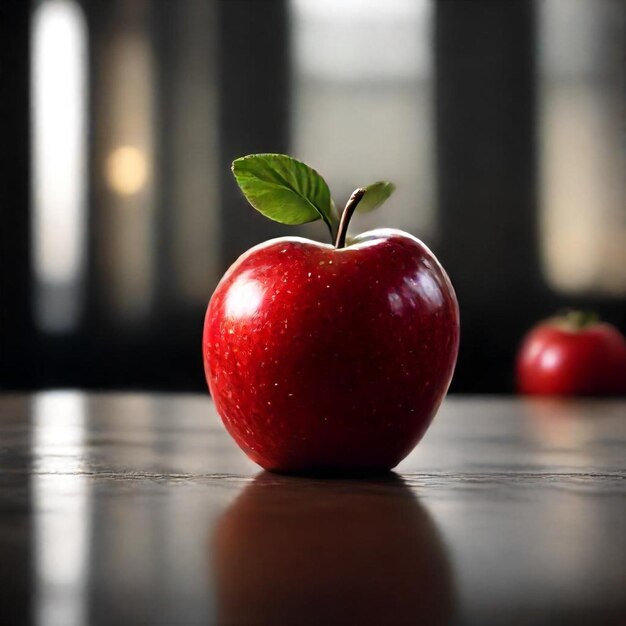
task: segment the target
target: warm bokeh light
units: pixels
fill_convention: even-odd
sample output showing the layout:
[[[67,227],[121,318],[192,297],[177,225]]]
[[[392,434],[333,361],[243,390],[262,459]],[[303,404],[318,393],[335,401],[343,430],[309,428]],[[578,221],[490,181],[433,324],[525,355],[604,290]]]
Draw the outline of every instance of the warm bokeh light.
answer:
[[[106,177],[109,185],[116,192],[124,196],[133,195],[139,192],[144,186],[148,177],[148,166],[145,154],[137,148],[132,146],[121,146],[113,151],[107,160],[106,167]]]
[[[107,269],[102,281],[102,297],[113,317],[128,323],[146,318],[150,311],[155,293],[156,224],[155,207],[154,165],[157,134],[155,103],[153,97],[155,90],[155,73],[154,56],[146,26],[151,14],[150,3],[121,3],[116,22],[120,27],[113,30],[102,61],[107,70],[100,78],[100,87],[106,95],[106,105],[97,121],[100,141],[96,146],[95,162],[100,166],[103,182],[111,193],[101,195],[102,206],[95,216],[95,228],[105,234],[107,244],[98,250],[102,255],[98,262]],[[125,28],[121,26],[130,20]]]

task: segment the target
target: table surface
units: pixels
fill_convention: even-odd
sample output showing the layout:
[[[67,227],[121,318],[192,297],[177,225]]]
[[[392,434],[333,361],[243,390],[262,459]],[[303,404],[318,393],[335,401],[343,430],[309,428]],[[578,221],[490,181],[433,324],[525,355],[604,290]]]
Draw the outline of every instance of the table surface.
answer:
[[[287,477],[262,472],[243,455],[224,431],[209,398],[199,395],[49,393],[0,396],[0,624],[81,625],[85,624],[259,624],[264,625],[333,624],[623,624],[626,614],[626,531],[625,514],[626,404],[622,401],[570,401],[448,397],[424,440],[393,474],[369,479]]]

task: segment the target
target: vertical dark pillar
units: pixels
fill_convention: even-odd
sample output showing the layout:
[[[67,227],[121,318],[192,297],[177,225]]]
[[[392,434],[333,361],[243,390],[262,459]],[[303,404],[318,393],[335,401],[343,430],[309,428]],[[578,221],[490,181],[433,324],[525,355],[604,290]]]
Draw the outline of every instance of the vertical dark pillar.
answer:
[[[534,111],[535,90],[534,69],[534,26],[533,3],[529,0],[506,2],[494,0],[456,1],[445,0],[436,3],[435,55],[436,61],[436,120],[438,167],[438,202],[441,214],[442,239],[439,254],[456,287],[462,314],[462,347],[453,389],[460,391],[502,391],[511,389],[515,343],[528,322],[533,299],[540,287],[536,231]]]
[[[0,1],[0,389],[37,386],[37,364],[32,362],[34,345],[31,300],[29,176],[30,65],[30,3],[17,0]],[[3,450],[3,458],[16,470],[12,476],[5,475],[3,513],[0,529],[0,578],[3,582],[0,605],[0,624],[29,624],[33,621],[30,592],[33,578],[32,565],[33,559],[32,530],[27,521],[31,508],[31,487],[27,469],[28,455],[20,450],[12,460],[10,450]]]
[[[92,388],[102,388],[110,384],[106,374],[110,366],[112,341],[107,331],[105,302],[102,296],[102,284],[103,266],[98,253],[101,245],[100,238],[98,213],[100,209],[104,186],[100,148],[100,142],[103,131],[99,123],[106,100],[103,96],[102,77],[105,73],[101,56],[106,48],[112,19],[116,4],[112,2],[91,2],[87,0],[81,0],[81,8],[84,14],[87,28],[88,38],[87,60],[88,66],[87,92],[88,98],[87,120],[88,128],[87,180],[88,190],[87,239],[85,269],[85,312],[81,329],[79,354],[83,367],[78,375],[82,386]]]
[[[229,168],[233,158],[256,152],[284,152],[288,149],[289,107],[289,27],[286,0],[238,0],[234,2],[222,0],[219,5],[220,58],[219,63],[220,101],[219,129],[220,133],[222,222],[222,260],[225,267],[250,246],[288,231],[262,217],[249,207],[234,183]]]
[[[0,1],[0,127],[2,131],[0,143],[0,371],[0,388],[32,386],[37,384],[36,376],[38,369],[32,360],[33,332],[31,297],[29,176],[30,120],[30,55],[29,51],[30,3],[16,0]]]

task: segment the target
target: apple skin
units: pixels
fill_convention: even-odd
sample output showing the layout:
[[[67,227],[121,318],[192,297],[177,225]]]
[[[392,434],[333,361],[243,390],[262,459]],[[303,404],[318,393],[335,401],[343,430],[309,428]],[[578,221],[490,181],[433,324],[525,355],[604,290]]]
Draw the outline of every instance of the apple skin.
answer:
[[[203,350],[206,379],[217,410],[231,436],[252,460],[267,470],[282,472],[379,471],[392,469],[415,447],[429,426],[448,389],[456,362],[459,340],[459,309],[449,278],[431,251],[417,238],[398,230],[380,229],[357,236],[345,249],[296,237],[277,238],[252,248],[235,262],[220,281],[210,301],[204,324]]]

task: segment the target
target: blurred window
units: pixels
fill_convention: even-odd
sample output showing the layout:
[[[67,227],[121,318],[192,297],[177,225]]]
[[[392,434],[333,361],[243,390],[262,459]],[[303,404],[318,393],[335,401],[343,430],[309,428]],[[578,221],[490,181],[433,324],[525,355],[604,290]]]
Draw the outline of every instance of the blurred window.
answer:
[[[540,200],[541,204],[540,225],[544,272],[549,285],[558,292],[620,296],[626,294],[626,211],[624,141],[623,4],[618,0],[543,0],[538,2],[539,28]]]
[[[374,213],[355,217],[359,230],[384,225],[405,229],[427,239],[435,234],[433,155],[434,136],[432,62],[432,21],[433,3],[429,0],[341,0],[291,0],[293,75],[292,147],[295,156],[318,168],[328,181],[339,210],[356,187],[382,179],[392,180],[397,186],[397,192],[384,209],[384,218]]]
[[[72,0],[47,0],[38,4],[34,10],[31,35],[32,81],[32,183],[31,194],[33,209],[32,224],[35,316],[39,328],[51,332],[64,332],[73,330],[80,320],[83,295],[82,290],[86,232],[86,26],[80,7]]]
[[[171,214],[171,234],[173,295],[186,306],[206,306],[211,291],[221,274],[220,211],[219,178],[221,169],[227,166],[219,160],[218,83],[217,61],[218,55],[216,2],[178,2],[175,25],[176,41],[170,57],[171,66],[171,128],[167,128],[172,141],[170,166],[171,186],[170,205],[163,208]]]
[[[134,3],[116,0],[109,3],[111,18],[103,47],[98,54],[99,69],[97,85],[100,100],[95,122],[98,128],[96,141],[96,184],[100,192],[97,196],[98,283],[113,317],[125,324],[142,323],[166,310],[174,313],[205,305],[219,270],[219,232],[216,7],[214,2]]]

